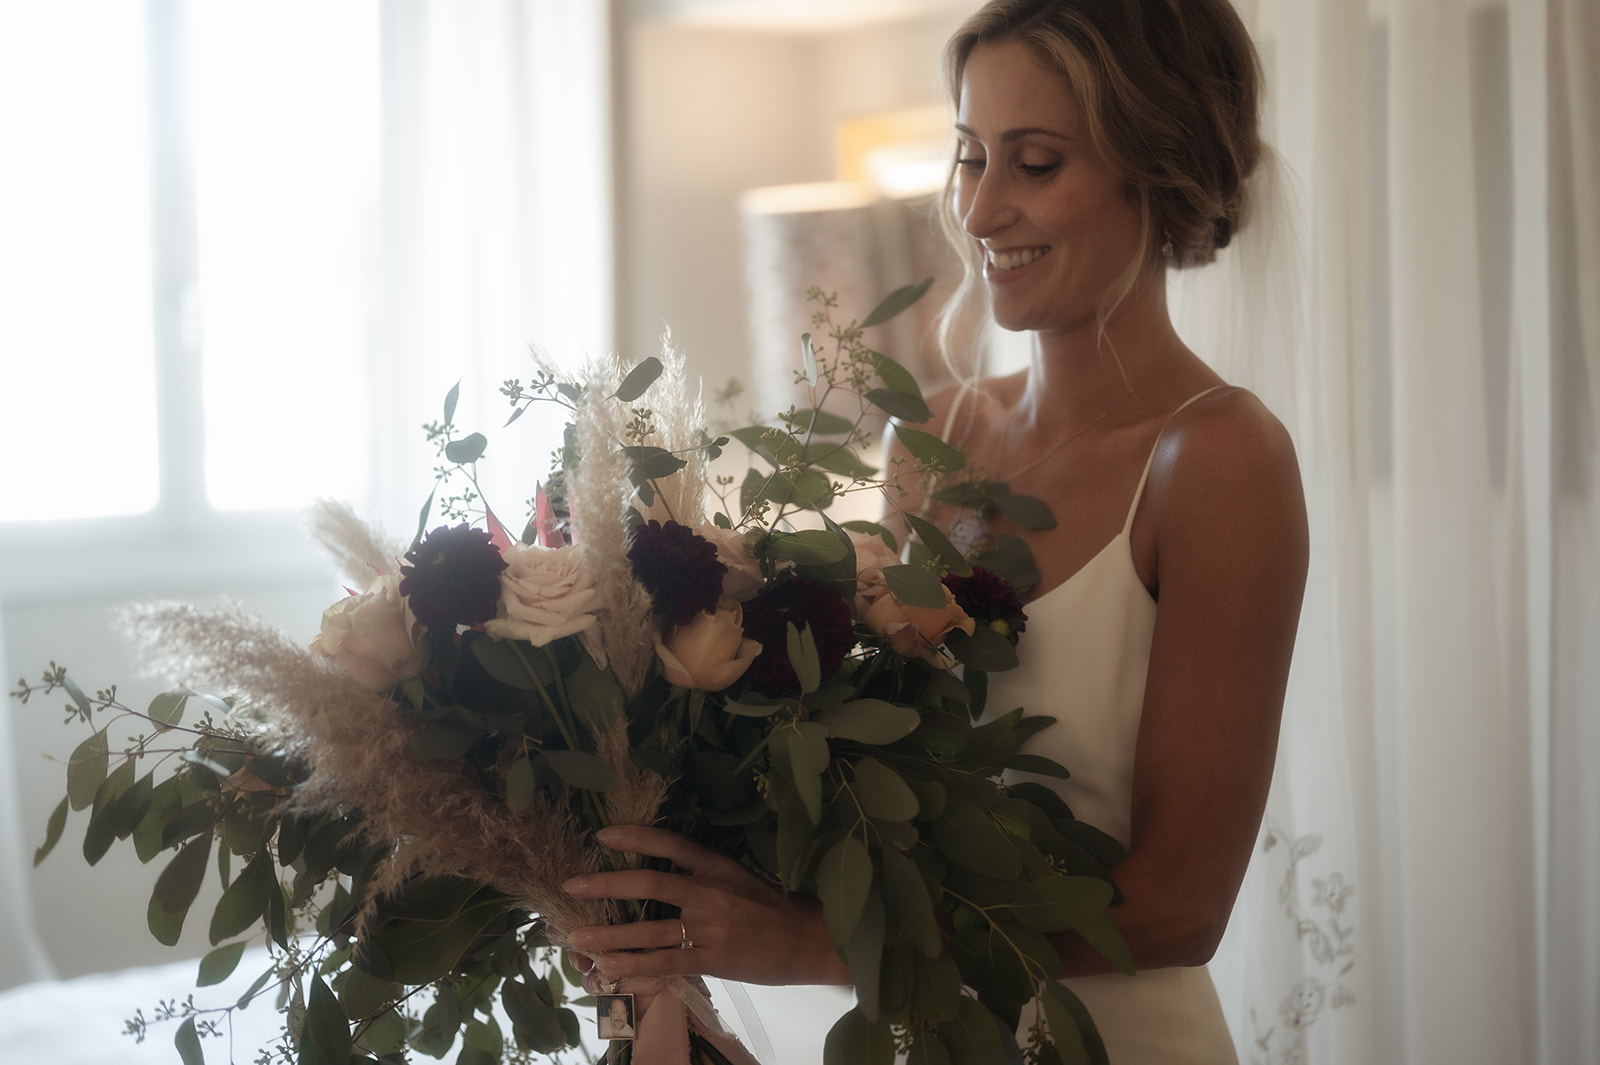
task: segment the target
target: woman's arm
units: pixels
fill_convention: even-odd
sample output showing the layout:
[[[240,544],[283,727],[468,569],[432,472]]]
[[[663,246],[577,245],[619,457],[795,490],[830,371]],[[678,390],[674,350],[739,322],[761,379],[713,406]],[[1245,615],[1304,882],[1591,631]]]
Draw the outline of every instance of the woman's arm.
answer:
[[[1125,900],[1111,911],[1140,969],[1205,963],[1222,935],[1258,833],[1275,759],[1278,729],[1306,574],[1309,540],[1298,468],[1288,434],[1254,396],[1235,389],[1182,414],[1163,437],[1135,523],[1135,556],[1152,559],[1159,601],[1135,760],[1130,847],[1127,859],[1112,870]],[[1067,976],[1110,970],[1108,964],[1076,934],[1055,936]]]

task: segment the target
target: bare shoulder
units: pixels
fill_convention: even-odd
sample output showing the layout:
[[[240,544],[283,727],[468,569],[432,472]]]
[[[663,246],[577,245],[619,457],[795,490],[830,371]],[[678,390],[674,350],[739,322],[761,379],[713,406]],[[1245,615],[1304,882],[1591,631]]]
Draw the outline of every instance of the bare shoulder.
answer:
[[[1305,508],[1297,457],[1289,432],[1254,394],[1242,388],[1229,387],[1205,396],[1180,411],[1162,435],[1141,509],[1155,541],[1157,564],[1162,571],[1170,569],[1165,563],[1189,558],[1215,563],[1228,556],[1253,557],[1258,564],[1271,564],[1282,580],[1304,572],[1308,552]]]

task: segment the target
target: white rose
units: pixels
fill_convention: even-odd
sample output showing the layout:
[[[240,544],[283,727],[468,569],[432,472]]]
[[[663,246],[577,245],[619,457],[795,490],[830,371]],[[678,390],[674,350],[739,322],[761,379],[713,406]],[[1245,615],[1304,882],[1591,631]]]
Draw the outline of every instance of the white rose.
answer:
[[[857,589],[854,603],[855,615],[863,620],[870,606],[888,590],[883,573],[885,568],[900,564],[900,557],[881,539],[875,535],[849,531],[849,535],[855,550],[857,575]]]
[[[759,535],[713,526],[704,525],[694,528],[695,533],[715,546],[718,558],[727,568],[723,584],[723,595],[742,603],[750,600],[763,588],[764,582],[759,563],[750,550],[752,538]]]
[[[523,639],[536,646],[543,646],[556,639],[584,631],[595,623],[594,611],[599,598],[577,552],[568,547],[550,548],[529,544],[512,544],[502,553],[508,567],[501,574],[502,593],[497,617],[485,623],[484,630],[496,637]]]
[[[415,643],[412,635],[417,622],[399,591],[400,578],[396,574],[377,577],[363,594],[349,596],[324,611],[319,637],[311,644],[311,650],[339,659],[351,677],[364,686],[386,692],[402,680],[420,675],[425,665],[425,651]]]

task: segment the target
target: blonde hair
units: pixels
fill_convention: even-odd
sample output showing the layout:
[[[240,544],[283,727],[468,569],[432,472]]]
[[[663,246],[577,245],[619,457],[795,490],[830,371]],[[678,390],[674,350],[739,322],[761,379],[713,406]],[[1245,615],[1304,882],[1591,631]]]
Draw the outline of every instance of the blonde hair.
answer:
[[[1046,68],[1061,75],[1082,109],[1092,140],[1109,166],[1123,177],[1143,220],[1141,247],[1103,299],[1099,313],[1101,328],[1146,272],[1163,263],[1182,268],[1210,263],[1249,219],[1245,183],[1263,154],[1258,115],[1262,79],[1259,60],[1250,36],[1228,0],[992,0],[960,26],[946,46],[942,65],[946,90],[957,107],[965,64],[976,45],[1014,39],[1029,46]],[[963,263],[963,278],[940,316],[939,339],[948,359],[956,346],[973,338],[956,336],[975,304],[986,299],[977,244],[963,229],[955,204],[956,168],[952,165],[941,201],[940,220]],[[1170,258],[1161,249],[1170,240]]]

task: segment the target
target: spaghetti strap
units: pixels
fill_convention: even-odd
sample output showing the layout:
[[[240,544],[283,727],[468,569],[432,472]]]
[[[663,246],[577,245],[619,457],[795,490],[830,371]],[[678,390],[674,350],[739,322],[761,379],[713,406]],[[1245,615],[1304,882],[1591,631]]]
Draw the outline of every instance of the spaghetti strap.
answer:
[[[1192,396],[1175,409],[1159,432],[1148,456],[1127,514],[1122,532],[1124,536],[1129,533],[1149,475],[1160,440],[1173,419],[1185,408],[1203,397],[1228,386],[1224,385],[1215,385]]]

